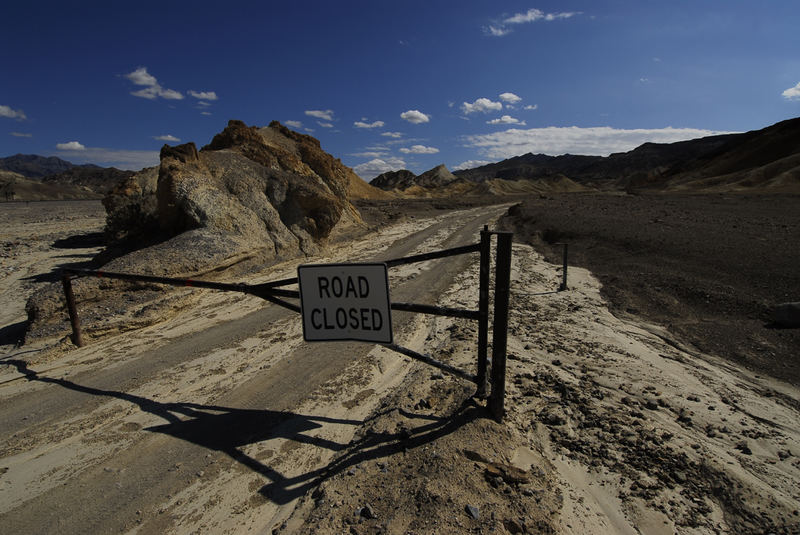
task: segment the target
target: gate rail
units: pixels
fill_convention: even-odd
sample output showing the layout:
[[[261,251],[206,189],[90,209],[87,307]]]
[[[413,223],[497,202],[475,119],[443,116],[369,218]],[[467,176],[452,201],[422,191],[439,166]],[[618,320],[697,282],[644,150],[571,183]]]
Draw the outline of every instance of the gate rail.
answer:
[[[491,391],[486,405],[499,422],[504,414],[507,333],[508,323],[512,232],[490,231],[484,225],[479,243],[384,261],[388,268],[476,252],[480,253],[479,291],[478,310],[473,310],[415,303],[392,302],[389,306],[393,310],[459,318],[478,321],[478,336],[477,373],[473,374],[429,356],[395,344],[380,343],[385,347],[477,384],[476,397],[487,398],[487,373],[490,362],[488,357],[489,292],[491,257],[491,236],[497,236],[495,276],[494,322],[491,367]],[[84,343],[71,282],[73,277],[90,276],[112,279],[239,292],[258,297],[298,313],[301,307],[282,298],[300,298],[300,291],[281,288],[298,283],[297,277],[251,285],[244,283],[224,283],[181,278],[175,278],[71,268],[63,268],[62,279],[73,334],[72,339],[75,346],[82,347]]]

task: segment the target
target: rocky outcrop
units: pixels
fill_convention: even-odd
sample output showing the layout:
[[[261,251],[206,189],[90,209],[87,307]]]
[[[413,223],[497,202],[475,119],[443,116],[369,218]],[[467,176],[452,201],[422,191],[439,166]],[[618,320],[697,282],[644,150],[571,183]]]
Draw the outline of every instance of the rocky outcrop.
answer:
[[[104,199],[107,215],[106,233],[112,254],[136,249],[104,263],[103,270],[166,276],[218,276],[223,269],[227,277],[283,259],[317,252],[334,233],[364,226],[347,197],[352,179],[361,180],[353,171],[322,150],[316,138],[293,132],[275,121],[265,128],[250,127],[239,121],[230,121],[227,127],[199,152],[193,143],[162,147],[160,167],[144,170],[118,184]],[[27,308],[31,325],[30,336],[53,335],[52,319],[60,314],[60,304],[51,297],[56,288],[33,296]],[[112,300],[124,293],[109,291],[113,284],[100,293],[98,281],[81,280],[75,294],[99,301]],[[160,311],[147,300],[137,298],[153,317]],[[67,331],[64,323],[56,321],[58,333]],[[95,332],[107,332],[110,328],[94,325]],[[127,308],[124,302],[105,308]],[[92,335],[93,325],[86,325],[88,335]]]

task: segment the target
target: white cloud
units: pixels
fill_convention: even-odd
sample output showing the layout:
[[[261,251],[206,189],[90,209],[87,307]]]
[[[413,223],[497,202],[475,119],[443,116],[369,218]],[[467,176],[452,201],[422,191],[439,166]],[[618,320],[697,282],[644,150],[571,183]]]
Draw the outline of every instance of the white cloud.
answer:
[[[15,137],[24,138],[32,138],[34,134],[29,133],[11,132],[10,135]]]
[[[63,149],[57,146],[62,151],[57,154],[74,163],[78,164],[87,163],[91,163],[104,166],[104,167],[111,166],[121,169],[132,170],[137,171],[143,168],[158,165],[160,160],[160,155],[159,151],[149,151],[129,150],[102,148],[94,148],[90,147],[77,151],[73,149]]]
[[[364,151],[366,152],[353,153],[349,155],[352,156],[362,158],[371,158],[373,159],[378,158],[382,158],[387,156],[387,151]]]
[[[55,146],[58,150],[69,151],[83,151],[87,148],[77,141],[72,141],[65,143],[59,143]]]
[[[385,123],[379,120],[371,123],[367,123],[362,121],[357,121],[353,123],[356,128],[367,129],[378,128],[383,127]]]
[[[172,135],[167,134],[169,135],[154,136],[154,139],[162,141],[175,142],[180,142],[180,139]]]
[[[540,20],[551,21],[570,18],[580,13],[581,12],[544,13],[543,11],[533,8],[524,13],[519,13],[502,21],[508,24],[517,24],[535,22]]]
[[[477,113],[475,112],[487,113],[493,111],[497,111],[501,110],[503,106],[501,102],[494,102],[487,98],[479,98],[472,103],[464,102],[461,107],[462,112],[466,114]]]
[[[363,180],[370,180],[383,173],[390,171],[394,171],[404,169],[406,168],[406,162],[400,158],[391,157],[389,158],[376,158],[364,163],[357,165],[353,169]]]
[[[800,82],[797,85],[782,92],[783,97],[789,100],[800,100]]]
[[[191,96],[200,100],[213,101],[219,100],[217,95],[215,91],[204,91],[199,92],[191,90],[187,91]]]
[[[507,35],[512,31],[507,25],[511,25],[529,23],[540,21],[545,21],[549,22],[561,19],[567,19],[575,16],[581,14],[581,12],[569,12],[547,13],[535,8],[523,13],[518,13],[514,15],[493,23],[483,28],[484,33],[491,36],[500,37]]]
[[[395,139],[399,139],[399,138],[403,137],[404,134],[400,132],[385,132],[381,133],[381,136],[388,137]]]
[[[501,37],[511,33],[511,30],[506,28],[502,26],[489,25],[489,26],[483,28],[484,32],[488,35],[497,37]]]
[[[303,123],[299,121],[291,120],[287,120],[284,124],[290,127],[298,129],[303,127]]]
[[[537,110],[538,108],[538,104],[534,104],[532,105],[528,105],[524,106],[523,110]]]
[[[8,106],[4,105],[0,105],[0,117],[12,118],[13,119],[24,120],[27,118],[25,114],[22,110],[14,110]]]
[[[429,147],[422,145],[414,145],[409,148],[404,147],[399,149],[401,153],[412,154],[435,154],[439,152],[439,149],[434,147]]]
[[[510,104],[515,104],[521,101],[522,98],[513,93],[507,92],[498,95],[501,100]]]
[[[523,126],[526,125],[525,121],[521,121],[508,115],[503,115],[502,117],[488,121],[487,120],[487,124],[493,125],[502,124],[514,124]]]
[[[332,123],[317,121],[317,124],[322,127],[325,128],[333,128],[334,126]]]
[[[327,121],[333,121],[334,110],[305,110],[305,115],[313,117]]]
[[[400,115],[401,118],[411,123],[415,124],[428,123],[430,120],[430,116],[423,113],[418,110],[408,110]]]
[[[146,67],[139,67],[134,71],[124,76],[136,85],[145,86],[145,88],[131,93],[131,95],[152,100],[159,97],[170,100],[180,100],[184,98],[183,94],[177,91],[170,89],[165,89],[160,85],[155,77],[148,73]]]
[[[157,79],[155,77],[148,73],[146,67],[139,67],[134,71],[124,76],[136,85],[149,86],[153,86],[158,85]]]
[[[486,160],[468,160],[457,165],[452,168],[454,170],[472,169],[474,168],[483,166],[494,162]]]
[[[667,143],[714,135],[731,133],[727,132],[688,128],[636,129],[619,129],[608,127],[547,127],[523,130],[511,129],[498,133],[464,136],[465,146],[477,148],[482,155],[488,158],[499,160],[528,153],[541,153],[553,155],[572,154],[607,156],[611,153],[629,151],[646,142]]]
[[[206,116],[210,116],[213,114],[211,113],[206,111],[202,111],[201,114],[202,115]]]

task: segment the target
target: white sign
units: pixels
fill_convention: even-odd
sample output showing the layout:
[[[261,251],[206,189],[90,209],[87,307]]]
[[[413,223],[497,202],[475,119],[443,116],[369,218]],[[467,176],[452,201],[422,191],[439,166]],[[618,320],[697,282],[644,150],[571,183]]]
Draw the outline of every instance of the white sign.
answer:
[[[386,264],[322,264],[318,265],[302,265],[298,267],[304,340],[310,341],[354,340],[387,343],[393,343],[387,268]]]

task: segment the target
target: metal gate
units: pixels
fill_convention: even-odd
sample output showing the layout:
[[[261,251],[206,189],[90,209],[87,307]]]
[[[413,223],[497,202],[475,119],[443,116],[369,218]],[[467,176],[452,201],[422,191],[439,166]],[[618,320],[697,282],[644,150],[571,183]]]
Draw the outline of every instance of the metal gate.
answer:
[[[512,232],[490,231],[484,225],[479,243],[384,261],[388,268],[459,255],[475,253],[480,253],[478,310],[444,307],[428,304],[392,302],[389,307],[394,310],[468,319],[478,322],[477,356],[476,373],[471,373],[429,356],[395,344],[377,344],[477,384],[476,397],[487,398],[487,406],[496,420],[501,421],[504,414],[504,406],[506,371],[506,357],[512,242]],[[298,277],[251,285],[240,283],[225,283],[80,269],[65,268],[62,272],[62,280],[73,334],[72,339],[75,346],[82,347],[84,343],[71,282],[74,277],[87,276],[188,287],[204,288],[243,293],[256,296],[297,313],[301,312],[300,306],[285,299],[289,298],[300,299],[300,291],[283,288],[298,283]],[[492,358],[488,359],[488,346],[491,254],[492,236],[497,236],[492,341]],[[491,387],[487,395],[487,385],[490,381]]]

